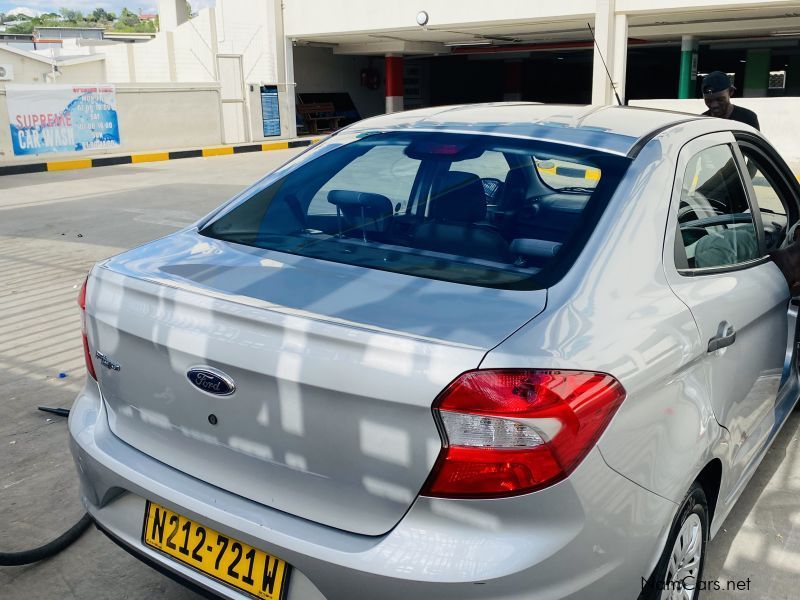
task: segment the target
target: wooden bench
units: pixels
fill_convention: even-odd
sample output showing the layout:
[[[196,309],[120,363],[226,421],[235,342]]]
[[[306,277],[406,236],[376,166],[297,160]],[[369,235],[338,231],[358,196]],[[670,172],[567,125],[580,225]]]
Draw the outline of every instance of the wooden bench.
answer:
[[[335,108],[332,102],[322,102],[318,103],[310,103],[298,104],[296,108],[297,112],[305,122],[310,133],[315,134],[323,132],[336,131],[339,127],[339,122],[341,118],[335,115]],[[320,128],[320,122],[326,122],[327,128]]]

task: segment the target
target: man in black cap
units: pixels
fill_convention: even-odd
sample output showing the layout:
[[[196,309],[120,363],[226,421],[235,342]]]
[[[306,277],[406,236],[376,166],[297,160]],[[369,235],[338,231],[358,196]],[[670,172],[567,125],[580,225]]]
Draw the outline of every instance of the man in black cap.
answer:
[[[743,107],[733,105],[730,100],[735,90],[727,74],[720,71],[714,71],[703,78],[701,87],[704,100],[709,110],[702,115],[739,121],[750,125],[756,129],[760,129],[756,113]]]

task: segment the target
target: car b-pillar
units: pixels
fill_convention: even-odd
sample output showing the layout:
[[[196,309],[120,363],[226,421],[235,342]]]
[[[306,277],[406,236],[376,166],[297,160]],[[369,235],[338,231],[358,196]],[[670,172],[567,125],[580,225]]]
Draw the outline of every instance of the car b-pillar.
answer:
[[[401,112],[404,108],[403,95],[404,97],[403,80],[403,56],[394,54],[387,54],[385,57],[385,69],[386,73],[385,77],[386,109],[386,113]]]

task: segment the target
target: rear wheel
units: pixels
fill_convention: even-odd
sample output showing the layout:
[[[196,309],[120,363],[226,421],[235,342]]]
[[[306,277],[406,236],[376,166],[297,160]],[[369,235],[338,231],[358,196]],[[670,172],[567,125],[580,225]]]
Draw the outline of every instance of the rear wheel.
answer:
[[[640,600],[696,600],[699,595],[699,584],[702,580],[706,546],[709,535],[708,508],[705,494],[699,483],[694,483],[682,503],[671,529],[664,550],[657,566],[640,595]]]

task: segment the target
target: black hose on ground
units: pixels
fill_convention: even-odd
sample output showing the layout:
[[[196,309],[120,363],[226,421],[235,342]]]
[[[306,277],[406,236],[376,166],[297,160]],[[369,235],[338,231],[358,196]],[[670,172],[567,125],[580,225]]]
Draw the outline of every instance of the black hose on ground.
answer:
[[[77,523],[59,537],[37,548],[25,551],[13,552],[0,552],[0,566],[20,566],[40,561],[59,553],[77,540],[93,522],[89,514],[85,513]],[[39,410],[65,417],[69,417],[69,409],[55,408],[40,406]]]
[[[0,552],[0,566],[18,566],[33,563],[55,555],[63,550],[77,540],[92,523],[92,519],[88,513],[85,513],[77,523],[59,537],[46,544],[37,548],[25,551],[15,552]]]

